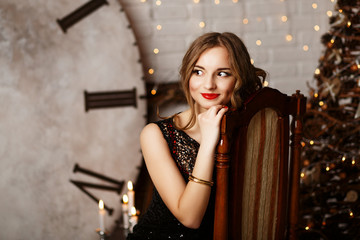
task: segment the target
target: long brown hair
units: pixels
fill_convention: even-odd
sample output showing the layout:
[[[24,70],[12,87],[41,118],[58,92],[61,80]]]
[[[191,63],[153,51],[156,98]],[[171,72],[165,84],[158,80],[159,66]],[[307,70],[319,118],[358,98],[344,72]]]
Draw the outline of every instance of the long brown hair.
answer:
[[[251,59],[246,47],[240,38],[234,34],[229,32],[220,33],[216,32],[210,32],[198,37],[190,46],[183,58],[180,70],[180,80],[186,98],[191,110],[191,116],[189,122],[181,129],[189,129],[196,123],[195,109],[194,105],[195,103],[191,96],[189,88],[189,81],[192,75],[193,69],[201,54],[208,49],[219,46],[225,47],[228,51],[231,70],[236,80],[235,85],[231,99],[231,106],[236,108],[241,106],[242,102],[251,94],[262,87],[262,81],[264,81],[266,77],[266,72],[259,68],[257,68],[251,64]]]

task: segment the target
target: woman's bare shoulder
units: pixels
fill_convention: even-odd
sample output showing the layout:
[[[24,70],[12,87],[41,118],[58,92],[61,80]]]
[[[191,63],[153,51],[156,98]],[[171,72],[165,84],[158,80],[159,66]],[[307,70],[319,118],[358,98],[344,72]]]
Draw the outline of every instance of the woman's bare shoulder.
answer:
[[[165,140],[161,130],[159,126],[155,123],[148,123],[142,130],[140,136],[140,143],[143,144],[148,144],[152,145],[160,143],[165,142]]]

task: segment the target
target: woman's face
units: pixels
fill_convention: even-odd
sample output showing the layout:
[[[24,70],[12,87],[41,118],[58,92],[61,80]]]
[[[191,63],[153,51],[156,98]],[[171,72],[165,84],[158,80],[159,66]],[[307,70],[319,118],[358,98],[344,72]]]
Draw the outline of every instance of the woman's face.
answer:
[[[228,53],[225,47],[218,46],[218,47],[211,48],[203,52],[196,63],[189,81],[189,85],[190,93],[196,104],[200,112],[204,111],[215,105],[225,105],[229,103],[232,95],[236,80],[230,68]]]

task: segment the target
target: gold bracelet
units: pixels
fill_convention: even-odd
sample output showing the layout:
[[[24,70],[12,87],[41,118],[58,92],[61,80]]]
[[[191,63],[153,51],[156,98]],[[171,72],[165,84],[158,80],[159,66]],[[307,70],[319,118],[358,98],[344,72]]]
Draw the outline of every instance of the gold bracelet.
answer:
[[[190,180],[188,181],[193,181],[193,182],[202,184],[212,187],[214,183],[213,181],[208,181],[201,179],[200,179],[196,177],[191,174],[190,174],[188,179]]]

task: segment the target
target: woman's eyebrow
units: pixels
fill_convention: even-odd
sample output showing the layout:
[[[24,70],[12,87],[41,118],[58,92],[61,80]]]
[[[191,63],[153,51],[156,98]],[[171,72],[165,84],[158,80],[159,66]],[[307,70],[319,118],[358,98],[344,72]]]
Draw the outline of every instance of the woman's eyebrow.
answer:
[[[231,70],[231,68],[225,67],[221,67],[216,70]],[[205,69],[205,68],[199,65],[195,65],[194,68],[196,68]]]
[[[195,65],[194,68],[197,67],[195,68],[206,69],[204,67],[197,65]]]
[[[231,68],[223,67],[225,68],[218,68],[218,70],[231,70]]]

